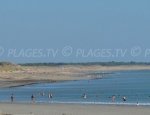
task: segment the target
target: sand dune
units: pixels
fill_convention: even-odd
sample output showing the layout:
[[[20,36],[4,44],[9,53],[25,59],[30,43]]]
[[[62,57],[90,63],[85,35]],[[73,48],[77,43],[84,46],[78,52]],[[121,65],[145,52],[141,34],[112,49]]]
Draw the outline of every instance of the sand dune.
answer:
[[[0,83],[1,81],[0,87],[6,87],[22,85],[26,84],[30,84],[40,82],[53,82],[71,80],[90,79],[92,79],[94,75],[92,74],[95,72],[112,72],[116,71],[133,70],[150,70],[150,66],[135,65],[131,66],[133,65],[126,66],[128,65],[116,66],[107,66],[93,65],[89,66],[73,65],[65,65],[61,66],[18,66],[16,67],[15,65],[15,69],[11,66],[5,66],[3,71],[3,67],[0,68]],[[101,76],[101,74],[98,75]]]

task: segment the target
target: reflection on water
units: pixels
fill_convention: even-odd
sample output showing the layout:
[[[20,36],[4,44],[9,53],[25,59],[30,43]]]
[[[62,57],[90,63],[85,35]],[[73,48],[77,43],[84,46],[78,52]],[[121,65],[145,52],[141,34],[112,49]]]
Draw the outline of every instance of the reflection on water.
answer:
[[[117,72],[113,74],[109,74],[103,78],[102,79],[88,80],[74,81],[58,83],[46,84],[37,84],[20,87],[13,88],[9,88],[1,89],[0,92],[0,101],[10,101],[10,97],[13,92],[15,99],[14,100],[18,102],[28,102],[31,100],[31,96],[33,93],[36,98],[36,102],[42,102],[47,103],[51,102],[70,103],[102,103],[112,103],[112,97],[114,102],[113,103],[123,103],[127,104],[134,103],[149,104],[150,102],[150,71],[124,71],[120,72]],[[122,98],[126,96],[126,100],[127,101],[123,102]],[[86,95],[86,98],[83,98],[83,94]],[[49,98],[50,94],[52,94],[52,98]]]

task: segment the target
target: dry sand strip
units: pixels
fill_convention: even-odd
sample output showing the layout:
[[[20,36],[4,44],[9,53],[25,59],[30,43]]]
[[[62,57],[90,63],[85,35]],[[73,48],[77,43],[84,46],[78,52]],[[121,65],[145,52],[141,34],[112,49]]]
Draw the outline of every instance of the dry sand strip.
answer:
[[[90,105],[72,104],[48,104],[50,105],[42,104],[11,104],[1,103],[0,105],[0,109],[4,115],[40,115],[150,115],[150,107],[142,106],[143,107],[137,106],[120,106],[108,105],[110,106],[104,105]]]

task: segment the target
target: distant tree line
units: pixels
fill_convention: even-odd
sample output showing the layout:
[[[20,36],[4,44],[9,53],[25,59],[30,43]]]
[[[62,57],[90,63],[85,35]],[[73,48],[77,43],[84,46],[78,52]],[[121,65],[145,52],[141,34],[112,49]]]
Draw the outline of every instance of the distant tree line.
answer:
[[[11,65],[15,65],[13,63],[9,62],[0,62],[0,66]]]
[[[87,62],[83,63],[28,63],[20,64],[18,65],[27,66],[56,66],[71,65],[76,65],[87,66],[94,65],[109,66],[114,66],[129,65],[150,65],[150,62],[132,62],[134,61],[128,62],[120,62],[112,61],[110,62],[89,62],[85,63]]]

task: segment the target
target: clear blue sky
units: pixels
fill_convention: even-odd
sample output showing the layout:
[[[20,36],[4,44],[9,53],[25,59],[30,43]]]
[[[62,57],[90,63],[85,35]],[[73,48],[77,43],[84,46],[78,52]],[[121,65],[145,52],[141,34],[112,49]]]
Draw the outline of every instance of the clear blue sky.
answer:
[[[3,46],[5,48],[14,48],[18,49],[25,48],[56,48],[60,49],[66,46],[70,46],[74,48],[82,48],[86,50],[99,48],[101,49],[106,48],[130,48],[134,46],[139,46],[143,48],[150,48],[150,6],[150,0],[0,0],[0,46]],[[146,58],[146,59],[141,56],[134,58],[129,56],[122,58],[123,57],[115,58],[95,58],[91,57],[83,58],[77,58],[73,55],[66,58],[60,55],[53,58],[19,58],[7,57],[6,55],[1,57],[0,56],[1,60],[7,60],[19,62],[64,62],[105,61],[132,61],[130,60],[139,61],[150,61],[150,58]]]

